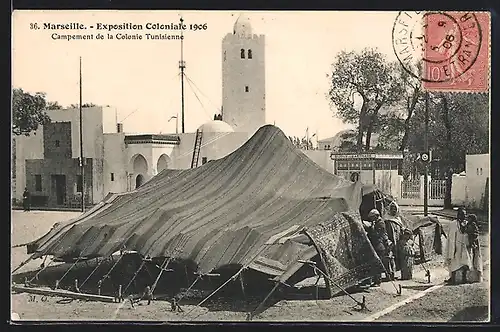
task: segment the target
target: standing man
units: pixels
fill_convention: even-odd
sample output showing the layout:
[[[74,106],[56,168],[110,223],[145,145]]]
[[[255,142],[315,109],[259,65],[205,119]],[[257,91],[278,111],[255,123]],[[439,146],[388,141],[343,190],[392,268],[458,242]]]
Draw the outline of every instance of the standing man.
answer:
[[[471,283],[480,282],[484,279],[482,278],[483,270],[483,265],[481,252],[480,248],[479,237],[479,230],[477,218],[476,214],[470,214],[466,217],[468,221],[467,226],[468,244],[467,248],[472,262],[472,266],[468,272],[467,281]]]
[[[399,242],[399,254],[401,274],[401,280],[411,280],[413,277],[413,270],[414,256],[415,252],[414,249],[414,243],[412,239],[412,232],[408,229],[404,229],[401,238]]]
[[[23,193],[23,207],[25,212],[31,211],[30,210],[30,192],[29,192],[27,187],[26,187]]]
[[[450,277],[446,282],[453,284],[461,284],[467,282],[467,272],[472,266],[472,261],[467,247],[469,244],[467,232],[467,222],[466,217],[467,217],[465,209],[459,208],[457,212],[457,218],[455,222],[451,222],[450,225],[445,253],[445,265],[448,269]]]
[[[399,214],[399,206],[394,201],[389,205],[389,209],[385,221],[385,225],[387,234],[392,243],[394,260],[395,260],[395,267],[394,271],[399,270],[401,265],[401,262],[397,248],[399,248],[399,242],[403,232],[404,228],[402,221]]]
[[[389,281],[394,279],[394,272],[395,268],[393,250],[393,243],[389,238],[386,231],[385,224],[380,215],[380,212],[376,209],[372,209],[368,215],[368,222],[372,225],[366,228],[370,241],[381,261],[386,272],[386,277]],[[379,286],[381,282],[381,274],[378,273],[373,276],[374,286]]]

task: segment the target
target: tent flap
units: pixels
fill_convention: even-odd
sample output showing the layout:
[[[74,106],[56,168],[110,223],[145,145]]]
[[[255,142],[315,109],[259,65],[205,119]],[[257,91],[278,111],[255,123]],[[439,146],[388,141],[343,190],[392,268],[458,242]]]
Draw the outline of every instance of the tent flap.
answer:
[[[321,223],[305,231],[310,236],[318,250],[327,274],[335,283],[335,284],[326,280],[332,296],[340,291],[339,286],[345,289],[355,285],[366,277],[383,271],[383,267],[381,262],[369,241],[360,219],[359,213],[347,212],[342,212],[334,215],[330,220]]]

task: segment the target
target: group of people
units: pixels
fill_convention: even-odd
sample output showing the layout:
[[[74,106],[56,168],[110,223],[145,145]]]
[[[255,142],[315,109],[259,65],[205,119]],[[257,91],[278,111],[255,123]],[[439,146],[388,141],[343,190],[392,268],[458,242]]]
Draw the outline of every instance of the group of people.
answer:
[[[383,280],[381,275],[385,274],[385,281],[395,280],[395,271],[400,270],[401,274],[400,280],[411,280],[413,276],[413,267],[415,251],[415,244],[413,240],[413,232],[404,226],[399,215],[399,208],[396,203],[392,201],[384,219],[378,209],[373,209],[368,213],[367,220],[363,220],[363,225],[369,239],[384,268],[382,273],[374,272],[372,276],[361,283],[362,286],[379,286]],[[447,283],[454,284],[481,282],[483,277],[483,265],[480,248],[478,220],[476,214],[467,214],[465,208],[459,208],[457,214],[457,221],[451,223],[447,238],[445,253],[445,264],[450,274]]]
[[[395,271],[401,269],[401,279],[404,280],[412,279],[413,262],[414,252],[414,244],[412,238],[412,231],[404,227],[399,214],[399,206],[393,201],[389,207],[385,221],[377,209],[373,209],[368,213],[367,220],[363,220],[363,225],[370,241],[378,256],[383,264],[385,277],[386,281],[395,280]],[[380,285],[382,280],[382,274],[377,272],[372,276],[364,281],[363,285],[376,287]]]
[[[473,283],[482,281],[483,267],[479,241],[479,228],[476,214],[468,214],[464,208],[459,208],[457,212],[457,217],[456,222],[451,223],[448,235],[447,244],[445,254],[445,263],[450,274],[447,282],[451,284]]]

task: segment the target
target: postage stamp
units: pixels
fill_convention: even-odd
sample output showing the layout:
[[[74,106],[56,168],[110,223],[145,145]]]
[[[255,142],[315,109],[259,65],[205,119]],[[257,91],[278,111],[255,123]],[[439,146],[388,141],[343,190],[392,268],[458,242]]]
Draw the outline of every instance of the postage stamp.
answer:
[[[489,90],[490,74],[490,13],[486,12],[400,12],[395,21],[393,31],[393,44],[394,50],[403,67],[410,73],[421,80],[424,89],[428,91],[485,92]]]
[[[490,182],[489,13],[369,11],[166,11],[13,10],[12,37],[11,310],[11,323],[96,321],[145,322],[374,322],[487,322],[490,318],[489,232]]]

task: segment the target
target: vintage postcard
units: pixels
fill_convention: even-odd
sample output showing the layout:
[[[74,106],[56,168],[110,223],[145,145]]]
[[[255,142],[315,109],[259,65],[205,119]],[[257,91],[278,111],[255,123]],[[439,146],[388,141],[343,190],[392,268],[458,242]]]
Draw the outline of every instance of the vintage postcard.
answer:
[[[306,11],[109,11],[15,10],[12,17],[12,175],[11,322],[75,321],[244,322],[488,322],[490,318],[490,12]]]

